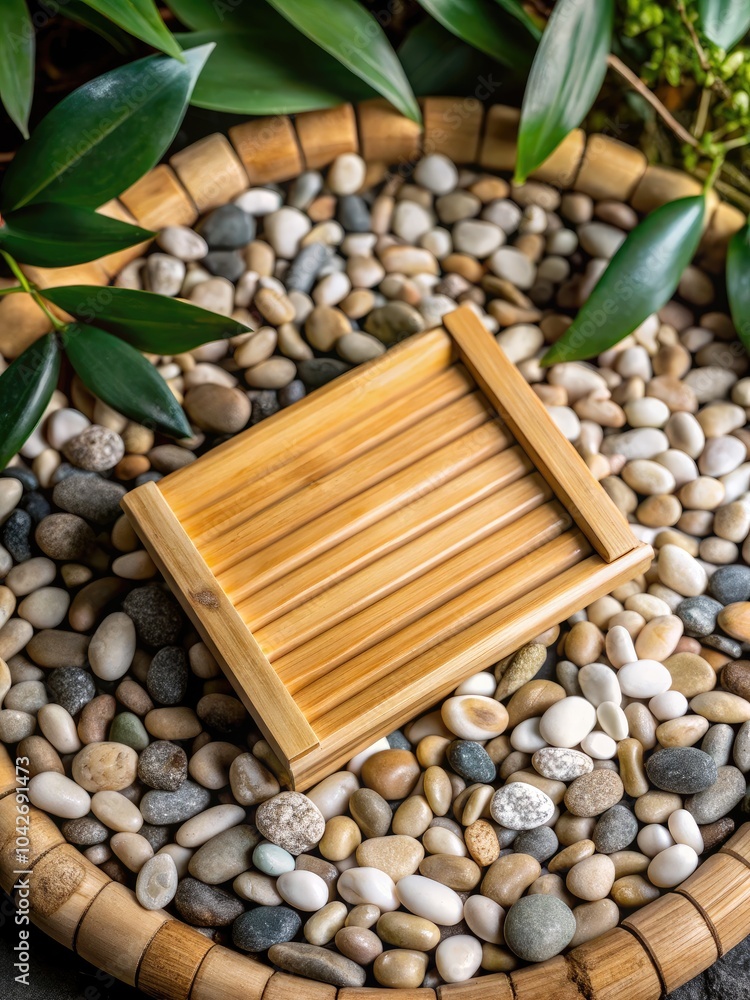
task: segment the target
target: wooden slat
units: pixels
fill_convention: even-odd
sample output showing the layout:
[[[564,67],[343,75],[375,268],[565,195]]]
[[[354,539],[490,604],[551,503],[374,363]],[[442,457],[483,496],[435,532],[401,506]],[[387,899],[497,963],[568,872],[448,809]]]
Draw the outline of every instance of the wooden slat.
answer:
[[[323,777],[328,768],[333,769],[371,742],[377,732],[389,732],[412,717],[414,703],[432,704],[444,697],[464,678],[489,666],[545,629],[548,622],[561,620],[583,604],[604,595],[619,584],[646,570],[653,554],[648,546],[642,546],[612,564],[606,564],[596,555],[580,560],[580,550],[572,550],[567,570],[556,563],[552,566],[552,577],[499,610],[407,662],[316,723],[316,730],[321,740],[320,752],[294,769],[297,787],[306,787]],[[524,571],[534,579],[545,577],[545,564],[550,562],[546,550],[540,549],[536,559],[524,563]],[[586,550],[585,539],[579,539],[580,545]],[[553,545],[566,542],[564,536]]]
[[[294,449],[290,459],[282,446],[275,454],[274,464],[264,467],[253,460],[251,467],[246,469],[244,482],[237,483],[231,496],[222,495],[221,499],[212,499],[219,489],[211,483],[211,502],[196,501],[197,513],[182,520],[189,534],[202,546],[210,542],[213,538],[233,530],[252,516],[340,468],[403,431],[468,395],[475,386],[462,366],[451,366],[418,386],[413,391],[382,405],[378,411],[364,413],[360,421],[350,422],[342,420],[340,426],[299,455]]]
[[[359,145],[355,112],[352,104],[345,104],[335,107],[296,114],[294,123],[299,143],[308,169],[319,169],[328,165],[339,155],[350,152],[358,152]]]
[[[175,471],[162,481],[160,486],[174,512],[189,527],[192,515],[200,524],[210,519],[210,514],[201,503],[196,515],[196,482],[210,484],[212,497],[220,510],[216,520],[223,526],[227,511],[220,506],[236,492],[305,454],[311,447],[374,414],[402,393],[415,390],[421,384],[444,371],[451,363],[454,345],[445,330],[438,329],[411,337],[379,357],[334,380],[288,408],[281,411],[201,457],[200,481],[197,470],[184,469]],[[386,426],[382,429],[386,435],[391,429]]]
[[[459,514],[467,508],[500,488],[508,476],[509,463],[515,457],[510,449],[488,459],[347,539],[296,569],[292,575],[283,577],[255,592],[235,605],[251,629],[260,628],[324,591],[328,591],[343,579]]]
[[[712,930],[721,957],[746,937],[750,926],[750,870],[743,862],[728,854],[719,853],[706,859],[694,873],[677,888],[676,892],[686,896],[697,906]]]
[[[111,880],[106,874],[87,860],[78,849],[68,844],[62,844],[47,853],[33,867],[33,874],[30,881],[30,900],[34,924],[51,937],[68,948],[73,948],[78,928],[85,912],[93,900]],[[81,877],[76,872],[76,868],[80,869]]]
[[[195,142],[173,155],[169,162],[200,212],[203,212],[231,201],[248,187],[247,173],[230,143],[222,133],[214,133]]]
[[[373,509],[368,511],[366,490],[391,478],[391,486],[406,500],[404,492],[408,481],[413,496],[425,491],[417,471],[423,467],[419,461],[434,456],[435,474],[442,479],[455,472],[440,469],[436,465],[438,458],[448,459],[443,446],[453,444],[451,469],[458,470],[462,461],[472,465],[507,446],[509,439],[496,420],[487,420],[491,415],[483,398],[477,393],[458,400],[438,415],[432,415],[388,439],[347,464],[316,480],[309,486],[252,516],[248,516],[210,544],[203,542],[202,553],[235,599],[240,595],[237,588],[247,576],[246,567],[249,556],[321,514],[338,509],[349,499],[361,497],[361,517],[373,520],[378,516]],[[402,470],[406,475],[396,479]],[[341,531],[345,531],[346,525],[340,524]]]
[[[187,612],[197,624],[204,640],[222,663],[235,689],[275,750],[290,761],[318,746],[317,738],[247,628],[177,520],[155,484],[150,483],[124,496],[122,505],[134,523],[149,552]]]
[[[552,997],[556,1000],[588,1000],[587,995],[579,990],[573,979],[570,966],[562,956],[557,956],[542,963],[535,964],[510,972],[510,978],[513,988],[514,1000],[542,1000],[542,998]]]
[[[515,449],[502,455],[514,460],[508,471],[508,479],[512,484],[469,508],[458,515],[327,589],[321,594],[263,628],[252,628],[261,648],[273,650],[273,656],[278,657],[336,625],[427,573],[433,568],[486,538],[490,545],[495,532],[539,506],[549,497],[549,490],[537,474],[515,482],[530,466],[519,451]],[[424,579],[425,586],[429,586],[429,579]]]
[[[214,947],[214,943],[196,930],[176,920],[169,920],[161,926],[149,944],[141,960],[136,977],[137,988],[152,997],[161,998],[168,997],[172,1000],[188,1000],[195,977],[208,952]]]
[[[601,486],[594,478],[574,446],[562,437],[541,400],[534,394],[529,394],[526,382],[471,309],[464,307],[444,317],[446,326],[457,342],[464,362],[499,413],[602,558],[610,562],[634,548],[636,541],[623,516]]]
[[[265,962],[255,960],[232,949],[217,944],[207,954],[196,974],[189,1000],[261,1000],[266,984],[273,974],[273,968]]]
[[[480,975],[464,982],[440,985],[437,990],[438,1000],[515,1000],[509,977],[503,972],[489,975]]]
[[[434,153],[441,153],[447,156],[456,164],[471,164],[476,162],[484,117],[483,105],[476,97],[425,97],[422,102],[424,127],[423,153],[426,155]]]
[[[120,195],[120,200],[136,219],[141,226],[155,230],[171,225],[192,225],[197,218],[198,212],[194,204],[170,167],[160,163]]]
[[[290,118],[284,114],[254,119],[232,127],[228,130],[230,139],[238,154],[247,173],[251,185],[290,180],[303,170],[303,159]]]
[[[593,1000],[660,1000],[662,989],[660,980],[651,958],[642,945],[632,934],[622,928],[618,927],[591,941],[574,948],[566,957],[571,966],[573,980],[578,984],[583,996]]]
[[[273,662],[277,672],[295,696],[295,701],[311,721],[331,713],[338,705],[353,698],[357,692],[397,670],[403,664],[532,589],[536,585],[583,554],[587,546],[576,531],[563,534],[570,518],[555,501],[530,513],[479,544],[472,546],[412,583]],[[536,568],[527,565],[531,552],[541,553]]]
[[[420,154],[422,135],[422,129],[419,124],[405,117],[383,98],[375,98],[360,102],[357,106],[357,114],[362,155],[367,161],[381,161],[388,165],[393,164],[409,163],[416,160]]]

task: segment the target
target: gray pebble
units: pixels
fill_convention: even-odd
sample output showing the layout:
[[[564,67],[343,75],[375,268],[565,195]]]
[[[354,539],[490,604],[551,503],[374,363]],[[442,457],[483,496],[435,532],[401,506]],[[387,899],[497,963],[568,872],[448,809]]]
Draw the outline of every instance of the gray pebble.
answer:
[[[36,543],[45,555],[56,560],[74,561],[84,559],[93,545],[95,537],[93,530],[80,516],[67,513],[54,513],[45,518],[36,526],[35,537]]]
[[[266,951],[272,946],[293,940],[300,930],[302,922],[298,913],[286,906],[259,907],[244,913],[235,920],[232,930],[232,939],[235,946],[243,951],[255,953]]]
[[[241,253],[236,250],[213,250],[207,254],[200,263],[213,275],[223,277],[234,283],[238,281],[247,268]]]
[[[371,218],[370,211],[364,199],[356,195],[346,195],[339,198],[336,217],[344,230],[349,233],[365,233],[371,231]]]
[[[48,701],[46,686],[41,680],[25,680],[13,684],[2,702],[4,708],[23,712],[35,715]]]
[[[717,779],[717,768],[713,758],[706,753],[694,747],[671,747],[655,751],[646,762],[646,769],[651,782],[661,790],[684,795],[702,792],[714,785]]]
[[[204,884],[197,880],[189,877],[180,881],[174,900],[178,912],[187,923],[200,927],[211,927],[226,926],[234,922],[244,910],[244,905],[236,896],[224,890]]]
[[[171,792],[180,788],[186,779],[187,775],[187,757],[185,751],[177,744],[164,740],[159,740],[152,743],[141,752],[138,764],[138,778],[151,788]]]
[[[703,645],[717,650],[729,656],[733,659],[739,659],[742,655],[742,645],[738,642],[726,636],[716,633],[714,633],[705,637],[701,640]]]
[[[208,214],[196,229],[205,240],[211,250],[233,250],[246,246],[255,236],[256,226],[254,218],[234,204],[227,204],[216,209]]]
[[[695,597],[690,597],[680,602],[676,610],[676,614],[683,621],[685,635],[699,639],[709,635],[715,631],[716,627],[717,616],[722,609],[723,605],[710,597],[703,595]]]
[[[386,737],[390,749],[402,749],[411,751],[414,748],[401,730],[395,730]]]
[[[11,555],[16,563],[24,562],[32,556],[30,538],[33,522],[30,513],[16,508],[7,518],[0,531],[0,541]]]
[[[480,743],[469,740],[455,740],[447,746],[446,754],[449,766],[469,783],[478,782],[487,784],[493,782],[496,776],[496,766],[485,749]]]
[[[56,485],[53,491],[53,500],[56,506],[69,513],[74,514],[99,524],[110,524],[121,514],[120,501],[127,491],[121,484],[104,479],[96,473],[83,473],[77,471]]]
[[[289,206],[305,210],[323,188],[323,177],[318,171],[308,170],[300,174],[294,181],[291,186],[287,200]]]
[[[263,420],[277,412],[280,408],[280,404],[276,390],[268,389],[250,389],[247,394],[252,406],[251,412],[250,425],[253,426]]]
[[[87,671],[79,667],[72,666],[59,668],[52,671],[47,682],[48,686],[54,697],[56,702],[68,711],[71,716],[77,715],[85,705],[96,696],[96,687],[92,675]]]
[[[748,601],[750,597],[750,567],[737,564],[718,567],[709,578],[708,591],[713,597],[723,605],[738,602]]]
[[[319,946],[295,942],[272,945],[267,956],[272,963],[285,971],[310,979],[328,983],[338,987],[362,987],[367,979],[364,968],[342,955]]]
[[[178,603],[170,593],[155,584],[133,589],[123,601],[123,609],[134,622],[139,637],[146,645],[158,648],[175,644],[179,637],[183,626],[183,616]]]
[[[559,845],[558,838],[550,827],[542,826],[532,830],[523,831],[516,836],[512,845],[515,853],[531,855],[543,864],[557,852]]]
[[[155,853],[172,841],[172,833],[169,827],[164,825],[156,825],[144,823],[138,832],[142,836],[149,842]]]
[[[63,447],[63,452],[68,461],[80,469],[96,472],[103,472],[111,469],[124,457],[124,445],[121,437],[111,429],[98,425],[92,425],[65,443]]]
[[[575,664],[568,660],[561,660],[557,663],[555,671],[556,679],[565,690],[568,696],[573,696],[582,697],[583,693],[578,678],[578,668]]]
[[[568,945],[576,930],[576,921],[570,908],[560,899],[551,895],[535,894],[523,897],[513,904],[506,915],[503,932],[506,943],[516,955],[529,962],[542,962],[558,954]]]
[[[284,283],[288,291],[297,290],[308,294],[315,283],[317,277],[323,267],[332,259],[334,252],[332,248],[322,243],[315,242],[301,249],[297,256],[291,263],[284,277]]]
[[[281,387],[278,391],[278,403],[282,408],[290,405],[305,397],[306,391],[304,383],[299,379],[293,379],[287,386]]]
[[[750,772],[750,722],[745,722],[741,726],[736,735],[734,743],[733,754],[733,760],[735,765],[744,773]]]
[[[699,825],[703,825],[715,822],[729,813],[744,797],[746,790],[746,779],[740,770],[731,765],[718,768],[717,780],[713,786],[687,799],[684,806],[693,816]]]
[[[733,729],[728,723],[718,723],[710,726],[701,743],[700,749],[711,756],[718,767],[727,765],[730,761],[735,734]]]
[[[188,670],[186,654],[182,648],[177,646],[167,646],[157,651],[149,666],[146,679],[146,686],[149,694],[156,703],[163,705],[176,705],[180,703],[186,693],[188,680]]]
[[[616,804],[600,816],[596,824],[592,838],[598,852],[605,854],[609,854],[626,849],[635,839],[638,833],[638,821],[631,811],[626,807],[620,804]]]
[[[307,390],[311,391],[326,384],[345,372],[351,369],[351,365],[333,358],[313,358],[297,362],[297,371]]]
[[[252,868],[252,852],[261,839],[255,827],[243,824],[224,831],[216,835],[200,847],[189,861],[189,873],[206,884],[221,884]]]
[[[140,809],[145,822],[155,825],[169,825],[183,822],[209,807],[211,796],[208,790],[188,779],[175,791],[152,790],[145,793],[140,803]]]
[[[77,846],[86,847],[102,843],[108,840],[110,831],[92,815],[79,818],[66,820],[62,823],[61,831],[68,842]]]
[[[3,708],[0,712],[0,741],[9,744],[13,744],[33,734],[36,727],[36,719],[34,715],[21,711]]]
[[[33,524],[37,524],[50,513],[52,509],[50,504],[47,500],[40,492],[34,491],[24,494],[18,504],[18,508],[27,512],[31,516]]]

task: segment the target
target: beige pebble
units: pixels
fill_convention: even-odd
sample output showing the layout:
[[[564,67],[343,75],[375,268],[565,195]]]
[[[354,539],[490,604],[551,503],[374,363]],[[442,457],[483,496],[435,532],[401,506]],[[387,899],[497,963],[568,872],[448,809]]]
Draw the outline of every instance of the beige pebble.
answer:
[[[660,724],[656,730],[656,736],[659,743],[662,747],[686,747],[695,745],[705,734],[709,727],[709,720],[698,715],[686,715],[679,718],[668,720]]]
[[[428,966],[428,956],[423,952],[406,949],[395,948],[384,952],[376,958],[373,967],[373,973],[377,982],[386,987],[400,989],[415,989],[421,986]]]
[[[654,886],[641,874],[630,874],[617,879],[612,886],[611,891],[612,898],[617,905],[624,908],[634,908],[642,906],[660,896],[660,890]]]
[[[137,833],[143,824],[143,818],[137,806],[119,791],[104,790],[96,792],[91,799],[91,810],[98,819],[112,830],[119,832],[130,832]]]
[[[643,763],[643,747],[639,740],[632,738],[626,738],[618,742],[617,752],[620,775],[626,794],[633,797],[645,794],[649,788],[649,783]]]
[[[439,816],[446,815],[450,808],[452,797],[452,788],[449,777],[444,769],[438,766],[429,766],[424,773],[423,785],[425,797],[434,815]],[[419,747],[416,753],[419,759]]]
[[[354,820],[346,816],[334,816],[327,821],[324,834],[319,843],[318,848],[323,857],[331,861],[342,861],[354,853],[361,843],[361,832]]]
[[[72,778],[82,787],[91,792],[106,790],[120,791],[133,783],[137,775],[138,755],[130,746],[114,742],[100,742],[87,745],[75,755],[71,767]]]
[[[646,624],[636,640],[635,647],[639,659],[651,659],[661,661],[665,660],[673,651],[683,632],[683,622],[675,615],[668,615],[654,617]]]
[[[641,822],[649,824],[666,822],[672,812],[682,807],[682,799],[678,794],[652,789],[636,798],[634,809],[635,815]]]
[[[394,814],[392,822],[392,830],[394,834],[417,838],[421,837],[432,821],[433,815],[425,798],[421,795],[413,795],[403,801]]]
[[[576,815],[591,817],[599,815],[621,800],[624,790],[622,780],[618,774],[611,770],[597,769],[574,780],[568,788],[564,798],[565,804],[568,810]]]
[[[63,706],[56,704],[45,704],[39,710],[37,716],[39,727],[43,735],[60,754],[77,753],[81,748],[81,743],[74,720]]]
[[[154,851],[149,841],[138,833],[128,832],[120,832],[113,835],[110,841],[111,848],[114,853],[130,871],[138,873],[147,861],[154,857]]]
[[[728,604],[719,612],[718,623],[722,630],[728,635],[742,642],[750,642],[750,602],[745,601]]]
[[[524,892],[541,874],[541,866],[536,858],[526,854],[516,853],[499,857],[488,869],[481,883],[480,892],[504,907],[508,907],[518,900]]]
[[[459,892],[468,891],[476,887],[482,876],[480,866],[470,858],[447,855],[433,854],[424,858],[419,865],[419,873],[445,885]]]
[[[716,673],[707,661],[695,653],[683,652],[678,652],[665,659],[664,664],[672,676],[672,684],[671,689],[680,692],[688,699],[713,690],[716,685]]]
[[[576,896],[587,901],[602,900],[608,895],[615,880],[615,866],[608,856],[603,854],[595,854],[594,856],[584,859],[573,866],[566,876],[566,887]]]
[[[589,941],[614,928],[618,925],[620,917],[617,905],[612,899],[603,898],[595,901],[581,904],[573,908],[573,915],[576,921],[576,930],[570,942],[570,947],[576,947]]]
[[[692,711],[712,723],[743,723],[750,720],[750,702],[740,696],[726,691],[716,690],[699,694],[692,698],[689,704]]]
[[[324,906],[309,918],[304,925],[303,932],[306,940],[311,944],[324,946],[333,941],[337,933],[344,927],[347,915],[346,905],[338,901],[331,901]]]
[[[559,852],[549,861],[547,866],[550,872],[555,873],[566,872],[586,859],[594,855],[595,849],[595,845],[593,841],[589,839],[585,839],[569,845]]]
[[[500,847],[494,827],[486,819],[478,819],[466,827],[464,834],[465,843],[472,858],[480,867],[486,867],[498,859],[500,851]]]

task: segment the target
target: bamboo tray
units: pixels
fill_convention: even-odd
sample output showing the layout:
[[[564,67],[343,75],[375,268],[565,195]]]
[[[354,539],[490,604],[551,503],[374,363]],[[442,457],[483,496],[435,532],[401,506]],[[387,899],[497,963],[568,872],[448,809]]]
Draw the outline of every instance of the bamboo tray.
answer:
[[[168,914],[143,911],[130,891],[112,881],[64,839],[53,819],[31,808],[28,857],[23,866],[31,870],[31,915],[35,924],[100,969],[160,1000],[332,1000],[392,1000],[569,1000],[656,1000],[700,973],[744,938],[750,928],[750,824],[746,824],[682,885],[628,917],[620,927],[547,962],[511,973],[481,976],[465,983],[413,990],[343,989],[289,975],[210,941]],[[376,176],[388,165],[413,161],[421,152],[443,152],[459,164],[476,164],[481,170],[507,172],[514,168],[518,110],[498,104],[486,110],[476,99],[425,98],[422,130],[380,99],[289,117],[262,118],[230,129],[230,141],[220,133],[205,138],[156,168],[100,211],[152,227],[194,222],[200,212],[232,199],[249,185],[287,181],[306,168],[322,168],[343,152],[360,151]],[[585,135],[576,129],[533,177],[599,199],[623,199],[642,212],[701,189],[699,182],[678,170],[648,165],[642,153],[607,135]],[[0,298],[0,352],[13,358],[47,330],[46,320],[25,294]],[[6,748],[0,744],[0,884],[11,892],[14,882],[17,809],[15,769]],[[105,285],[129,260],[141,254],[142,246],[85,265],[58,269],[27,268],[29,276],[42,287],[65,284]],[[702,267],[719,270],[731,236],[745,224],[742,212],[714,199],[699,253]]]
[[[457,683],[647,568],[653,555],[650,547],[637,542],[626,521],[470,307],[464,306],[445,318],[446,327],[416,336],[289,409],[242,433],[184,469],[131,491],[121,502],[150,553],[288,771],[293,787],[307,788],[361,750],[445,696]]]

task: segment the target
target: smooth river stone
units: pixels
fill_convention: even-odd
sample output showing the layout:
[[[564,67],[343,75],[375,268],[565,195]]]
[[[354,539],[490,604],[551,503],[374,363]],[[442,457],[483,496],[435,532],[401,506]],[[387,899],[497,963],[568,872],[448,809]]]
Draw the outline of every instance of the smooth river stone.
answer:
[[[505,707],[493,698],[475,695],[459,695],[448,699],[442,704],[441,715],[444,723],[451,732],[461,739],[482,741],[491,739],[503,733],[508,726],[509,716]]]
[[[307,797],[318,807],[326,822],[334,817],[346,814],[348,807],[349,799],[360,786],[357,776],[350,771],[346,770],[333,773],[306,792]]]
[[[390,828],[392,819],[392,811],[386,800],[374,789],[360,788],[352,796],[349,802],[349,811],[365,837],[374,838],[385,836]]]
[[[405,876],[416,873],[425,854],[424,848],[418,840],[409,836],[394,835],[367,839],[356,848],[357,865],[375,868],[387,873],[395,883]]]
[[[615,865],[606,854],[596,854],[584,859],[573,866],[566,875],[566,886],[576,897],[589,901],[593,901],[605,898],[609,893],[615,880]]]
[[[233,923],[244,912],[244,905],[236,896],[218,887],[206,885],[196,879],[188,877],[180,881],[174,900],[178,913],[188,923],[198,927],[222,927]]]
[[[71,767],[72,777],[80,786],[90,792],[105,790],[123,790],[135,780],[138,763],[138,756],[132,748],[123,744],[111,742],[100,742],[87,745],[75,755]]]
[[[140,810],[133,802],[120,792],[116,791],[99,791],[94,794],[91,800],[91,810],[100,821],[114,831],[137,833],[142,827],[144,819]]]
[[[464,903],[464,919],[470,930],[482,940],[494,944],[503,944],[502,930],[505,916],[505,909],[494,900],[482,895],[475,894],[469,896]]]
[[[441,938],[441,930],[434,922],[419,916],[401,911],[384,913],[377,921],[376,931],[381,940],[396,947],[426,952],[431,951],[439,942]],[[501,912],[501,907],[491,901],[485,900]],[[483,899],[478,896],[472,896],[471,899]]]
[[[86,816],[91,808],[91,798],[86,791],[65,775],[50,771],[35,775],[28,784],[28,794],[30,802],[39,809],[58,817],[69,819],[76,819]]]
[[[156,790],[148,791],[141,800],[140,806],[145,822],[155,825],[169,825],[183,822],[208,808],[211,799],[210,791],[187,779],[175,792]]]
[[[397,900],[396,906],[387,909],[397,909],[399,902],[412,913],[442,926],[452,926],[459,923],[463,916],[463,903],[460,896],[449,887],[421,875],[409,875],[399,881],[395,888]]]
[[[135,892],[140,905],[149,910],[159,910],[169,905],[175,896],[178,885],[178,874],[174,859],[168,854],[158,854],[146,861],[138,873]]]
[[[676,844],[684,844],[690,847],[699,855],[704,852],[704,844],[701,832],[693,816],[685,809],[678,809],[668,817],[668,829]]]
[[[646,771],[652,783],[662,790],[683,795],[701,792],[711,787],[717,781],[717,769],[713,757],[694,747],[669,747],[654,752],[646,763]]]
[[[387,800],[397,800],[405,798],[412,792],[421,774],[421,769],[417,758],[411,751],[404,749],[389,749],[380,751],[367,758],[362,767],[361,776],[363,784],[376,792]]]
[[[693,848],[685,844],[677,843],[658,853],[650,862],[647,873],[649,881],[654,885],[663,888],[669,888],[679,884],[695,871],[699,863],[698,855]]]
[[[623,665],[618,672],[617,677],[622,693],[633,698],[651,698],[669,689],[673,680],[668,669],[662,663],[647,658]]]
[[[429,960],[427,955],[422,952],[406,949],[391,949],[384,952],[376,958],[373,967],[373,973],[378,983],[386,988],[412,990],[419,988],[423,983]]]
[[[123,612],[113,612],[102,621],[92,637],[88,651],[89,660],[93,673],[103,680],[110,681],[119,679],[126,674],[132,663],[136,647],[136,633],[135,626],[131,618]]]
[[[626,849],[636,838],[638,831],[638,821],[631,811],[623,805],[617,804],[609,809],[599,817],[592,838],[597,850],[602,854],[608,855]]]
[[[537,858],[524,854],[512,853],[503,855],[494,862],[487,871],[481,885],[480,892],[504,907],[512,905],[541,874],[541,866]]]
[[[517,782],[503,786],[494,792],[490,805],[490,812],[493,819],[503,827],[513,830],[527,830],[543,825],[552,817],[555,807],[549,796],[538,788],[525,782]]]
[[[255,953],[262,952],[275,945],[289,941],[295,937],[301,926],[301,918],[294,910],[284,906],[261,906],[239,915],[232,926],[232,939],[235,946],[243,951]]]
[[[201,846],[191,857],[188,866],[190,874],[206,884],[220,884],[226,882],[251,868],[253,851],[258,844],[259,834],[255,828],[245,823],[217,834]]]
[[[715,783],[707,789],[692,796],[685,801],[685,807],[699,825],[703,825],[713,823],[723,818],[744,798],[746,790],[746,778],[735,766],[728,765],[717,768],[717,778]]]
[[[604,702],[613,702],[619,705],[621,701],[621,692],[617,674],[614,670],[602,663],[594,662],[581,667],[578,673],[578,681],[585,697],[595,708]]]
[[[212,807],[187,820],[180,826],[175,835],[176,842],[181,846],[191,848],[200,847],[216,835],[241,823],[246,819],[245,809],[235,804],[220,804]]]
[[[252,862],[259,871],[275,877],[285,872],[293,871],[295,867],[295,859],[289,852],[274,844],[264,842],[257,845],[253,853]]]
[[[319,843],[325,831],[325,821],[320,811],[314,803],[301,793],[292,791],[285,791],[262,803],[256,811],[255,823],[261,834],[268,840],[287,850],[296,856],[312,849]]]
[[[448,983],[457,983],[466,981],[475,975],[482,962],[483,951],[481,944],[474,936],[464,934],[447,937],[438,945],[435,955],[435,960],[438,972],[444,981]]]
[[[433,854],[427,856],[420,864],[419,868],[420,874],[446,885],[459,892],[468,891],[476,887],[481,878],[481,869],[471,858],[452,855]]]
[[[517,956],[528,962],[542,962],[560,953],[570,942],[576,930],[576,921],[570,908],[561,900],[554,896],[536,894],[521,898],[512,906],[506,915],[503,931],[506,943]]]
[[[343,872],[338,879],[337,886],[338,893],[345,901],[354,905],[365,904],[372,904],[378,907],[381,912],[385,912],[398,909],[399,905],[399,898],[396,893],[396,886],[392,878],[384,872],[373,867],[354,867]],[[408,876],[412,878],[417,876]]]
[[[576,922],[576,932],[570,943],[570,947],[575,947],[597,937],[618,925],[620,917],[619,910],[616,903],[611,898],[604,898],[593,902],[585,903],[575,907],[572,912]]]
[[[569,812],[581,817],[595,817],[606,811],[619,802],[624,793],[623,783],[618,773],[612,770],[604,769],[597,769],[574,780],[565,793],[564,802]]]
[[[588,754],[583,753],[579,750],[573,750],[563,747],[544,747],[537,751],[531,759],[532,766],[545,778],[550,778],[554,781],[571,781],[594,770],[594,762]]]
[[[730,724],[743,723],[750,720],[750,702],[745,699],[727,691],[714,690],[706,693],[699,694],[691,699],[690,707],[693,712],[704,717],[713,723],[726,723]]]
[[[358,964],[364,966],[370,965],[383,950],[383,945],[376,933],[369,929],[350,925],[339,930],[335,936],[335,943],[338,950],[347,957]]]
[[[276,888],[279,893],[286,902],[297,909],[307,912],[316,912],[329,902],[328,886],[325,881],[318,875],[311,871],[303,870],[282,873],[277,879]]]
[[[572,696],[565,698],[553,705],[542,715],[539,727],[542,738],[553,747],[570,748],[577,746],[581,741],[596,725],[596,709],[584,698]]]
[[[306,943],[290,942],[272,945],[269,949],[268,958],[272,963],[287,972],[303,977],[327,983],[337,987],[362,987],[366,979],[366,972],[362,967],[344,956],[324,948]]]

